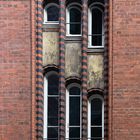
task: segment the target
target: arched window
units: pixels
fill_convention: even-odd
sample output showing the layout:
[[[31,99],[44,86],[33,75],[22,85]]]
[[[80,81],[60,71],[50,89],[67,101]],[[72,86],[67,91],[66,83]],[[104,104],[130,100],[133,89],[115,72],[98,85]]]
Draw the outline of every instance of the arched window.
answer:
[[[81,10],[79,5],[75,4],[70,4],[72,5],[69,5],[66,11],[67,13],[66,12],[67,20],[66,18],[67,24],[67,35],[81,35]]]
[[[58,138],[58,98],[59,100],[58,91],[58,87],[59,79],[57,73],[53,72],[51,72],[47,74],[44,78],[44,135],[44,139],[52,139],[57,140]]]
[[[98,95],[93,95],[89,98],[88,107],[88,138],[91,140],[104,140],[104,101],[102,96]]]
[[[89,12],[89,32],[88,30],[89,34],[88,32],[89,36],[89,48],[100,48],[104,47],[104,17],[103,19],[104,15],[104,9],[102,5],[101,7],[98,3],[97,6],[95,3],[94,5],[90,7]]]
[[[71,84],[68,88],[66,94],[66,139],[77,140],[79,140],[81,136],[80,131],[81,133],[81,114],[80,116],[81,112],[81,93],[80,86],[77,84]]]
[[[44,23],[58,23],[59,19],[59,9],[58,5],[54,3],[51,3],[47,5],[44,9]]]

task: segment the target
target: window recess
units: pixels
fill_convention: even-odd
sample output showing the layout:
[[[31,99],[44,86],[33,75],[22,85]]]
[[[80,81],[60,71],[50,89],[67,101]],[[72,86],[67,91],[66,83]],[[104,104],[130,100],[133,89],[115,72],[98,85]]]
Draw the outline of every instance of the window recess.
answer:
[[[73,4],[69,6],[68,7],[66,10],[66,20],[67,34],[66,32],[67,36],[80,36],[81,34],[81,10],[79,5]]]

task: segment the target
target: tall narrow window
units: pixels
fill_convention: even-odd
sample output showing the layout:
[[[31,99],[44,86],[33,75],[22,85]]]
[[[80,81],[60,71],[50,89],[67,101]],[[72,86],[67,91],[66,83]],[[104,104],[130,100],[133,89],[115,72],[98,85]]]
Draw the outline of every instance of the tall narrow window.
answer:
[[[101,7],[95,6],[93,7],[89,10],[89,47],[94,48],[102,48],[104,45],[104,26],[103,22],[104,24],[103,19],[103,9],[99,8]]]
[[[71,86],[68,90],[66,94],[66,139],[73,140],[78,140],[80,139],[81,125],[81,116],[80,118],[81,110],[81,101],[80,88],[78,86],[72,85],[74,86]]]
[[[54,73],[53,73],[49,75],[44,78],[44,139],[50,140],[55,139],[53,140],[58,140],[58,80],[59,82],[58,77],[58,75]]]
[[[100,95],[97,95],[90,97],[89,101],[88,110],[88,136],[90,140],[104,140],[104,104],[103,99]]]
[[[58,23],[59,19],[59,8],[57,4],[52,3],[50,4],[49,4],[45,7],[44,12],[44,23]]]
[[[67,35],[80,35],[81,33],[81,11],[79,7],[77,6],[70,6],[69,8],[68,6],[67,12],[66,16],[67,14]]]

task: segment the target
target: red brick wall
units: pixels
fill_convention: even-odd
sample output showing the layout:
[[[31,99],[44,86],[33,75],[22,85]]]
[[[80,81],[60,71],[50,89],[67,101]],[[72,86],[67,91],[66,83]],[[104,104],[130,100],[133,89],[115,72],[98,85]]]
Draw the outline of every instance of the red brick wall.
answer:
[[[4,0],[0,2],[0,140],[31,140],[31,100],[32,102],[31,93],[32,88],[31,84],[33,76],[31,74],[31,58],[33,58],[31,55],[32,49],[31,47],[34,43],[31,42],[31,19],[30,6],[31,8],[30,0]],[[110,47],[110,92],[110,107],[111,107],[109,119],[111,124],[109,129],[111,133],[110,140],[140,140],[140,69],[140,4],[139,0],[113,0],[111,8],[113,17],[111,16],[113,23],[113,27],[111,22],[111,24],[113,31],[111,35]]]
[[[110,58],[110,63],[112,63],[112,78],[111,76],[112,81],[110,86],[112,85],[112,97],[110,106],[111,104],[112,113],[111,117],[112,121],[112,138],[109,140],[140,140],[140,1],[138,0],[113,0],[113,8],[112,6],[113,12],[113,45],[111,53],[112,53],[112,58]]]
[[[30,0],[2,0],[0,2],[0,140],[31,140],[31,36],[30,5]]]

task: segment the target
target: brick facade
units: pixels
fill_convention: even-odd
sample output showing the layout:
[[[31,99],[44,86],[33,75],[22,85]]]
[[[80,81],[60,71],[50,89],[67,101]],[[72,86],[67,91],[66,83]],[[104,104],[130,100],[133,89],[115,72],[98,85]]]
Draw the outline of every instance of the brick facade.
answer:
[[[36,74],[35,57],[35,38],[36,40],[35,31],[35,14],[36,14],[34,1],[28,0],[6,0],[1,0],[0,3],[0,64],[0,140],[35,140],[36,136],[36,113],[35,78]],[[108,130],[109,140],[140,140],[140,89],[139,85],[140,81],[140,59],[140,21],[140,2],[137,0],[110,0],[109,5],[109,55],[109,96],[108,107],[109,105],[108,126]]]
[[[0,140],[31,140],[31,101],[32,97],[31,74],[31,69],[32,65],[31,56],[32,52],[31,47],[32,44],[31,39],[31,3],[29,0],[9,1],[2,0],[0,3],[0,29],[1,27],[0,36],[0,92]]]
[[[113,0],[111,9],[112,9],[111,17],[112,23],[111,22],[112,30],[112,39],[110,42],[111,49],[110,47],[110,82],[110,111],[111,125],[112,123],[110,135],[112,135],[111,139],[115,140],[119,139],[120,140],[139,140],[140,138],[140,86],[140,62],[140,32],[139,34],[140,28],[140,2],[136,0],[126,1],[128,0]]]

